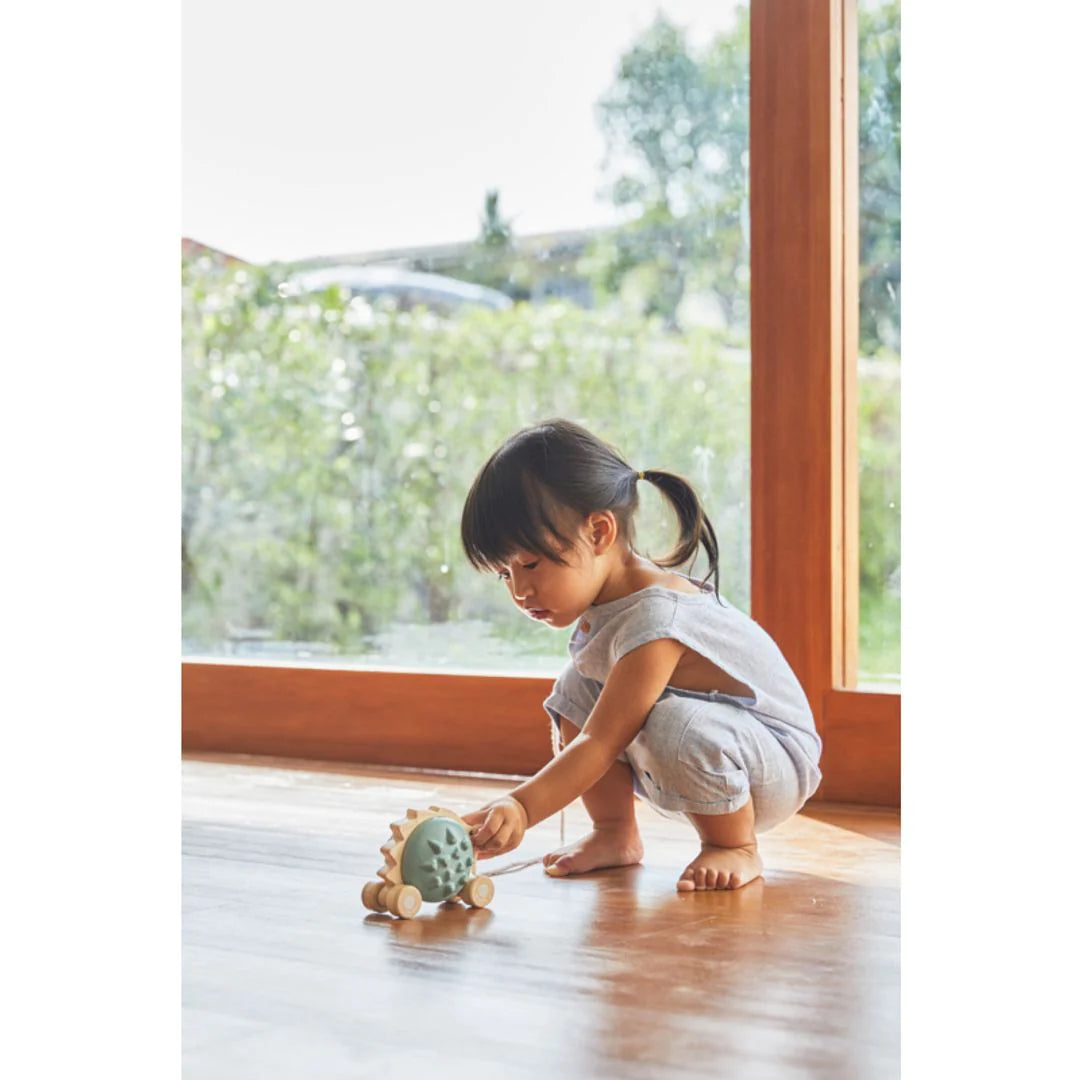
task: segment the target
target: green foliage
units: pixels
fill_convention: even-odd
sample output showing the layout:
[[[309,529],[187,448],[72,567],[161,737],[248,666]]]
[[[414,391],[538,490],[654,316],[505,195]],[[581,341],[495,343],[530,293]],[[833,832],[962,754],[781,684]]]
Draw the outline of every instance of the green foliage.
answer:
[[[860,581],[864,589],[891,583],[898,576],[900,563],[900,539],[898,526],[900,510],[900,477],[897,463],[900,429],[899,365],[897,360],[881,357],[863,364],[859,380],[860,415],[859,452],[860,528],[861,538]]]
[[[217,649],[222,641],[260,632],[278,641],[318,641],[338,652],[377,652],[377,638],[394,624],[484,620],[504,639],[538,638],[494,583],[464,565],[458,538],[459,507],[478,468],[501,440],[519,427],[551,415],[573,416],[624,448],[632,461],[682,470],[699,486],[723,541],[725,587],[737,604],[748,600],[748,361],[711,331],[672,336],[655,320],[625,319],[564,304],[521,305],[504,312],[472,307],[451,318],[344,301],[336,289],[302,302],[279,296],[272,270],[229,271],[204,260],[184,266],[184,633],[192,648]],[[674,540],[658,506],[643,512],[641,544],[657,554]],[[549,634],[551,656],[565,646]]]
[[[900,608],[900,524],[901,502],[899,457],[900,435],[900,359],[883,351],[876,358],[859,362],[859,495],[860,537],[859,568],[860,594],[860,671],[895,674],[900,672],[899,612]]]
[[[499,205],[499,193],[497,189],[491,189],[485,193],[484,211],[481,220],[479,243],[483,248],[501,250],[508,246],[512,237],[512,230],[509,222],[503,218]]]
[[[859,90],[860,112],[859,139],[860,231],[860,348],[865,355],[872,355],[884,348],[898,351],[900,343],[900,77],[900,0],[889,0],[879,6],[859,11]]]
[[[607,191],[614,204],[633,213],[633,221],[597,241],[587,262],[597,292],[603,299],[618,298],[633,310],[660,315],[671,328],[684,324],[679,308],[687,293],[705,295],[720,311],[725,325],[745,339],[748,316],[748,235],[749,20],[746,8],[739,8],[733,31],[718,36],[700,57],[691,54],[682,31],[662,14],[620,60],[615,82],[598,104],[598,118],[607,143],[607,167],[616,173]]]
[[[459,510],[477,469],[506,434],[546,416],[573,417],[622,448],[633,465],[672,468],[688,476],[700,492],[720,537],[722,588],[738,606],[749,605],[749,356],[712,330],[673,335],[659,321],[594,312],[563,304],[519,305],[508,311],[469,308],[452,318],[346,302],[335,289],[302,303],[280,296],[273,270],[232,271],[201,259],[184,265],[183,499],[184,635],[190,650],[217,652],[228,642],[261,636],[283,642],[314,642],[333,654],[378,657],[401,627],[448,624],[480,627],[511,656],[531,654],[556,662],[565,650],[565,637],[543,632],[515,612],[497,581],[466,566],[458,539]],[[641,549],[659,555],[674,541],[674,528],[660,499],[645,487],[639,533]],[[894,424],[895,379],[880,378],[863,398],[870,432]],[[886,457],[876,460],[872,438],[862,453],[880,489],[896,485],[895,469]],[[886,581],[898,564],[898,552],[883,541],[869,574]],[[876,495],[864,505],[864,530],[887,538]],[[485,666],[489,658],[464,655],[457,662]]]
[[[661,315],[671,328],[686,324],[679,308],[688,293],[708,297],[732,335],[748,336],[749,232],[749,12],[739,6],[733,26],[695,55],[681,30],[662,13],[622,57],[612,86],[598,104],[598,118],[607,143],[606,164],[612,177],[607,190],[614,205],[628,209],[633,219],[613,233],[599,236],[583,266],[601,300],[619,299],[632,310]],[[900,350],[900,37],[899,0],[859,10],[860,164],[860,352],[872,356],[882,348]]]

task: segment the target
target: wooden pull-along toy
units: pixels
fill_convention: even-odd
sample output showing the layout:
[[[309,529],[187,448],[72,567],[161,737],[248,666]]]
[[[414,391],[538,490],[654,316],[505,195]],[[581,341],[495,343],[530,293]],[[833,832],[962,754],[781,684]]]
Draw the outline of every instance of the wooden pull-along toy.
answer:
[[[493,898],[494,886],[490,877],[475,874],[475,856],[468,825],[453,811],[434,806],[426,811],[407,809],[406,817],[391,824],[391,838],[379,848],[385,859],[384,866],[376,872],[381,880],[368,882],[362,890],[362,901],[365,907],[376,912],[387,912],[407,920],[417,914],[423,901],[433,902],[460,899],[472,907],[485,907]]]

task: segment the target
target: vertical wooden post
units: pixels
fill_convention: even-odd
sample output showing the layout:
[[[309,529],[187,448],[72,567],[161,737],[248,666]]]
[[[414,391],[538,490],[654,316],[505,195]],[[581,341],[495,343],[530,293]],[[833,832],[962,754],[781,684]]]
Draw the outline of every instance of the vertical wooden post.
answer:
[[[857,235],[844,227],[857,199],[857,147],[843,104],[845,5],[854,17],[854,0],[752,0],[750,15],[751,405],[751,613],[778,641],[803,683],[820,726],[825,727],[825,696],[855,664],[845,623],[857,616],[857,531],[855,474],[853,317],[857,335],[857,291],[851,291],[858,260]]]
[[[859,657],[859,470],[858,441],[859,429],[858,390],[860,225],[859,220],[859,140],[858,23],[857,0],[842,0],[840,35],[841,61],[841,197],[842,201],[841,340],[840,373],[843,423],[841,469],[842,473],[842,581],[843,633],[839,644],[841,660],[837,686],[856,687]]]

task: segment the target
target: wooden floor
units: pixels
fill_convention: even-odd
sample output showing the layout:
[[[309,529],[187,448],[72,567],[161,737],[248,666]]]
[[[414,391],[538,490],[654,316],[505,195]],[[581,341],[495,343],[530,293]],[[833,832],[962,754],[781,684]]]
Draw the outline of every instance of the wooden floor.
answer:
[[[406,808],[442,804],[463,813],[510,786],[506,783],[241,759],[184,760],[183,913],[183,1074],[186,1080],[291,1080],[415,1076],[643,1080],[662,1077],[867,1079],[899,1076],[899,818],[895,813],[816,807],[761,838],[767,878],[732,893],[676,894],[675,880],[696,849],[689,827],[638,807],[647,854],[643,865],[561,880],[546,877],[538,865],[495,877],[495,899],[486,910],[426,904],[411,922],[371,913],[360,902],[361,888],[383,861],[378,849]],[[530,830],[518,851],[482,864],[486,872],[542,854],[559,843],[559,816]],[[566,811],[566,838],[577,837],[587,821],[579,803]]]

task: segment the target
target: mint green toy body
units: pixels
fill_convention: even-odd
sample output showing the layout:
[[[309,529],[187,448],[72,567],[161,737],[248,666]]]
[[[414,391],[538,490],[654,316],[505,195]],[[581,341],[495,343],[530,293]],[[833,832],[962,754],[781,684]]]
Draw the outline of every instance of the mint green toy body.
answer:
[[[458,822],[446,817],[431,817],[419,824],[409,836],[404,849],[402,861],[402,881],[419,889],[422,899],[427,902],[444,901],[460,893],[468,880],[473,866],[473,849],[467,830]]]
[[[490,903],[494,890],[490,877],[474,876],[475,856],[468,826],[455,812],[438,807],[432,807],[427,811],[408,810],[405,818],[391,824],[391,838],[380,848],[386,863],[377,873],[382,880],[370,882],[363,888],[362,899],[365,907],[377,912],[388,912],[403,918],[411,918],[418,912],[422,901],[435,902],[459,899],[474,907],[483,907]]]

